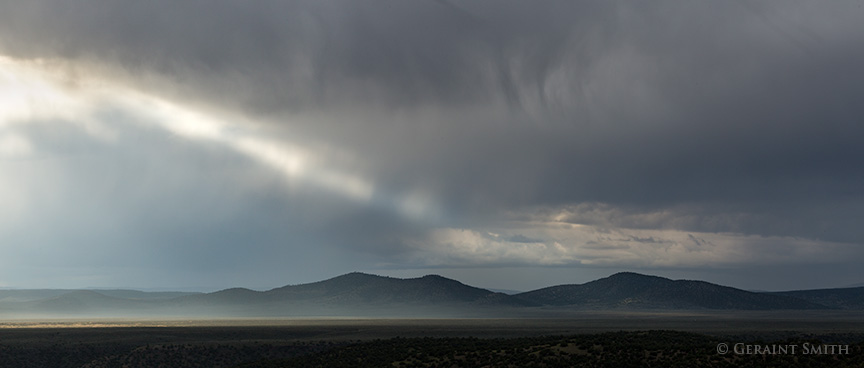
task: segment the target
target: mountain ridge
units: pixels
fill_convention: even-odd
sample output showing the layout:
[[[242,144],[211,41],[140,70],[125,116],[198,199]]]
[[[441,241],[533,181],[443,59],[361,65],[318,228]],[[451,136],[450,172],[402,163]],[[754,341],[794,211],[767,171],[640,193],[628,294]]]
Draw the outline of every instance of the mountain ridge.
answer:
[[[265,291],[264,294],[277,298],[293,297],[299,299],[324,298],[331,302],[377,303],[390,302],[413,304],[445,304],[459,302],[479,305],[493,303],[523,306],[532,305],[532,303],[521,301],[505,294],[471,286],[439,275],[426,275],[421,277],[404,279],[353,272],[329,279],[307,284],[289,285]]]
[[[514,295],[522,300],[532,300],[545,305],[611,309],[696,309],[761,310],[784,309],[829,309],[829,307],[797,298],[763,293],[757,293],[697,280],[673,280],[657,276],[640,274],[631,272],[619,272],[608,277],[581,284],[558,285]]]
[[[208,293],[147,292],[126,290],[0,290],[0,317],[17,313],[64,315],[123,316],[149,313],[184,316],[326,316],[421,317],[428,316],[471,317],[536,315],[553,314],[557,311],[570,313],[582,310],[835,310],[864,310],[864,287],[773,292],[752,292],[698,280],[673,280],[659,276],[622,272],[581,284],[562,284],[511,295],[476,287],[437,274],[405,279],[353,272],[317,282],[284,286],[262,291],[236,287]]]

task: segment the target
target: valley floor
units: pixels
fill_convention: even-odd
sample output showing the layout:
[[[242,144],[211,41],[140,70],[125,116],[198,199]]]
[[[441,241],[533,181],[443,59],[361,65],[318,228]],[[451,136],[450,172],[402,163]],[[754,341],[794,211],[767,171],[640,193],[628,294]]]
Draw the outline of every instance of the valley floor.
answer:
[[[703,366],[864,366],[864,322],[859,315],[846,312],[626,312],[583,312],[578,318],[552,319],[358,319],[347,318],[307,319],[121,320],[115,319],[65,320],[0,320],[0,357],[0,366],[31,367],[180,367],[415,366],[551,366]],[[799,354],[718,354],[718,347],[721,342],[729,346],[797,345]],[[814,345],[848,345],[847,354],[800,354],[804,343]]]

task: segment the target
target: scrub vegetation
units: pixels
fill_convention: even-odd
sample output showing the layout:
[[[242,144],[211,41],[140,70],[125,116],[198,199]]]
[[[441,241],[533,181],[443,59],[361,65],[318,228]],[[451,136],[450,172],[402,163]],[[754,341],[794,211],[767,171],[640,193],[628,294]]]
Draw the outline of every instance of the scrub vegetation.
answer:
[[[831,334],[806,332],[756,331],[737,335],[660,330],[624,331],[559,335],[547,335],[544,328],[528,329],[518,321],[485,324],[481,321],[465,320],[462,324],[475,326],[473,336],[465,334],[472,330],[457,330],[445,320],[439,326],[432,321],[410,325],[388,320],[381,320],[367,324],[334,322],[289,326],[228,326],[57,328],[9,328],[0,330],[0,367],[79,367],[96,368],[119,367],[481,367],[638,367],[647,366],[670,367],[766,367],[770,366],[859,367],[864,365],[864,333]],[[799,349],[797,354],[719,354],[716,347],[721,343],[732,345],[737,342],[763,346],[769,345],[840,344],[849,346],[846,354],[805,354]]]

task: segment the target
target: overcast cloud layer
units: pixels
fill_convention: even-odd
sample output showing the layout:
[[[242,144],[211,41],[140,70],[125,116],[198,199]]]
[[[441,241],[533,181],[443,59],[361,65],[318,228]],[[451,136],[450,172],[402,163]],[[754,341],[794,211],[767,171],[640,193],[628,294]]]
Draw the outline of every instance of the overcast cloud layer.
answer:
[[[864,10],[860,1],[709,2],[435,1],[56,1],[0,2],[0,252],[0,286],[31,287],[272,287],[321,279],[356,270],[406,277],[434,271],[482,286],[526,289],[558,283],[579,283],[624,270],[729,283],[739,287],[785,289],[847,285],[864,281],[864,186],[864,72]]]

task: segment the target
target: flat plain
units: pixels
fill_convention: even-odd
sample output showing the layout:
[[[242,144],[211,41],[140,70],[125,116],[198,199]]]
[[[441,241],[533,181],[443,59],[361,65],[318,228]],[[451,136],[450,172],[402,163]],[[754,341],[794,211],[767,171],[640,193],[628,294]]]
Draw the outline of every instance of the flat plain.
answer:
[[[465,360],[482,356],[498,357],[486,366],[508,366],[504,362],[518,358],[539,366],[566,364],[610,366],[621,363],[621,357],[635,355],[653,359],[675,359],[657,361],[664,364],[682,362],[707,366],[748,365],[749,360],[766,362],[749,356],[719,356],[714,347],[720,342],[740,342],[764,344],[780,342],[840,343],[851,344],[851,354],[805,358],[818,360],[800,361],[801,356],[777,357],[772,359],[796,359],[790,363],[805,362],[810,365],[848,363],[851,367],[860,364],[862,344],[864,340],[864,319],[858,312],[844,311],[710,311],[663,311],[641,312],[576,311],[556,318],[422,319],[393,319],[383,318],[183,319],[139,320],[106,319],[0,320],[0,366],[35,367],[123,367],[148,366],[179,367],[292,366],[296,364],[316,366],[339,365],[337,361],[354,352],[362,357],[373,356],[379,360],[352,362],[359,366],[471,366],[487,360]],[[451,346],[475,349],[459,356],[421,352],[424,346]],[[578,347],[601,346],[606,355],[597,355]],[[388,351],[386,347],[396,349],[388,356],[371,355],[363,350]],[[512,346],[505,353],[488,349],[499,346]],[[407,351],[417,352],[419,358],[402,356]]]

